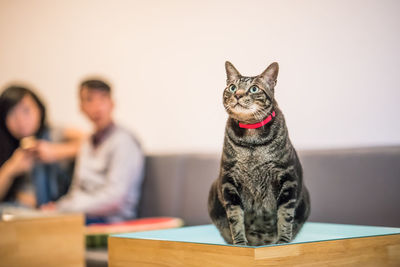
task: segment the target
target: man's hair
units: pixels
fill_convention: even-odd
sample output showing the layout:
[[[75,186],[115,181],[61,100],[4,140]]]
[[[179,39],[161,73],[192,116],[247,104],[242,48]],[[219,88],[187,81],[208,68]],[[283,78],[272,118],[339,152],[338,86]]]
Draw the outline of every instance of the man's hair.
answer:
[[[89,90],[96,90],[106,92],[110,94],[111,94],[111,89],[109,85],[105,82],[101,80],[94,79],[90,79],[82,82],[80,86],[80,91],[81,91],[85,88],[87,88]]]

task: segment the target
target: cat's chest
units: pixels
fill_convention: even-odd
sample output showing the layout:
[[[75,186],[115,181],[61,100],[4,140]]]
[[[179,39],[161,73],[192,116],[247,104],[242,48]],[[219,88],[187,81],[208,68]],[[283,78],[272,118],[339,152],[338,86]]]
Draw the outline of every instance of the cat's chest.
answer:
[[[264,202],[273,203],[275,188],[275,182],[276,164],[268,153],[268,152],[261,148],[251,149],[237,148],[235,157],[231,157],[232,160],[230,165],[231,167],[229,172],[233,178],[242,189],[240,194],[245,206],[246,206],[250,209],[269,209],[269,207],[260,207],[267,204]]]
[[[238,179],[244,182],[252,182],[259,183],[261,178],[267,178],[271,175],[274,165],[273,159],[266,149],[262,148],[263,147],[257,148],[249,149],[248,148],[236,148],[234,155],[231,158],[233,164],[231,170],[235,175]]]

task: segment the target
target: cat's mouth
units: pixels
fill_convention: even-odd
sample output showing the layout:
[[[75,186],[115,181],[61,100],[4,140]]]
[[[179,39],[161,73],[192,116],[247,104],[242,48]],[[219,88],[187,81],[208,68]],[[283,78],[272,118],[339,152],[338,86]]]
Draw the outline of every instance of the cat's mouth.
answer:
[[[254,111],[254,106],[253,108],[251,104],[250,106],[243,103],[240,103],[238,100],[236,103],[232,105],[232,109],[237,111],[240,112],[250,112]]]
[[[252,123],[256,120],[254,116],[255,110],[252,110],[255,108],[244,106],[244,105],[237,102],[237,103],[234,104],[229,107],[231,108],[228,108],[228,113],[230,117],[241,122]]]
[[[238,103],[234,105],[231,110],[232,110],[232,112],[240,114],[241,113],[249,113],[251,112],[248,107],[246,107]]]
[[[250,109],[251,105],[250,107],[249,105],[245,103],[241,103],[240,101],[235,101],[237,102],[233,104],[232,108],[236,108],[245,109],[247,110]]]

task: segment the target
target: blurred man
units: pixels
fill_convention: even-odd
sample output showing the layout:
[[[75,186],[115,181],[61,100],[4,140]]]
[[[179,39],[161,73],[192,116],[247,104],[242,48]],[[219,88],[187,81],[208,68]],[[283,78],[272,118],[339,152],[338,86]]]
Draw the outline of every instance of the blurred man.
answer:
[[[71,188],[67,195],[54,203],[43,206],[42,209],[70,212],[82,212],[86,214],[87,223],[104,222],[115,222],[135,218],[143,176],[144,157],[139,145],[132,134],[114,123],[112,116],[114,106],[110,86],[101,80],[85,80],[81,85],[79,90],[81,110],[93,124],[94,132],[89,140],[83,143],[78,156]]]

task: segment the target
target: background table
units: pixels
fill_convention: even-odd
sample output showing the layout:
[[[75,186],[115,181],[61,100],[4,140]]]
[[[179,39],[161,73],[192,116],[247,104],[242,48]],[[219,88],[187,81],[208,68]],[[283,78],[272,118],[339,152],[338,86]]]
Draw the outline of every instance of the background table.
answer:
[[[68,266],[84,267],[84,217],[80,214],[43,214],[31,212],[32,213],[21,213],[13,215],[7,215],[3,214],[3,219],[0,219],[0,267],[43,266],[55,266],[59,267]]]

